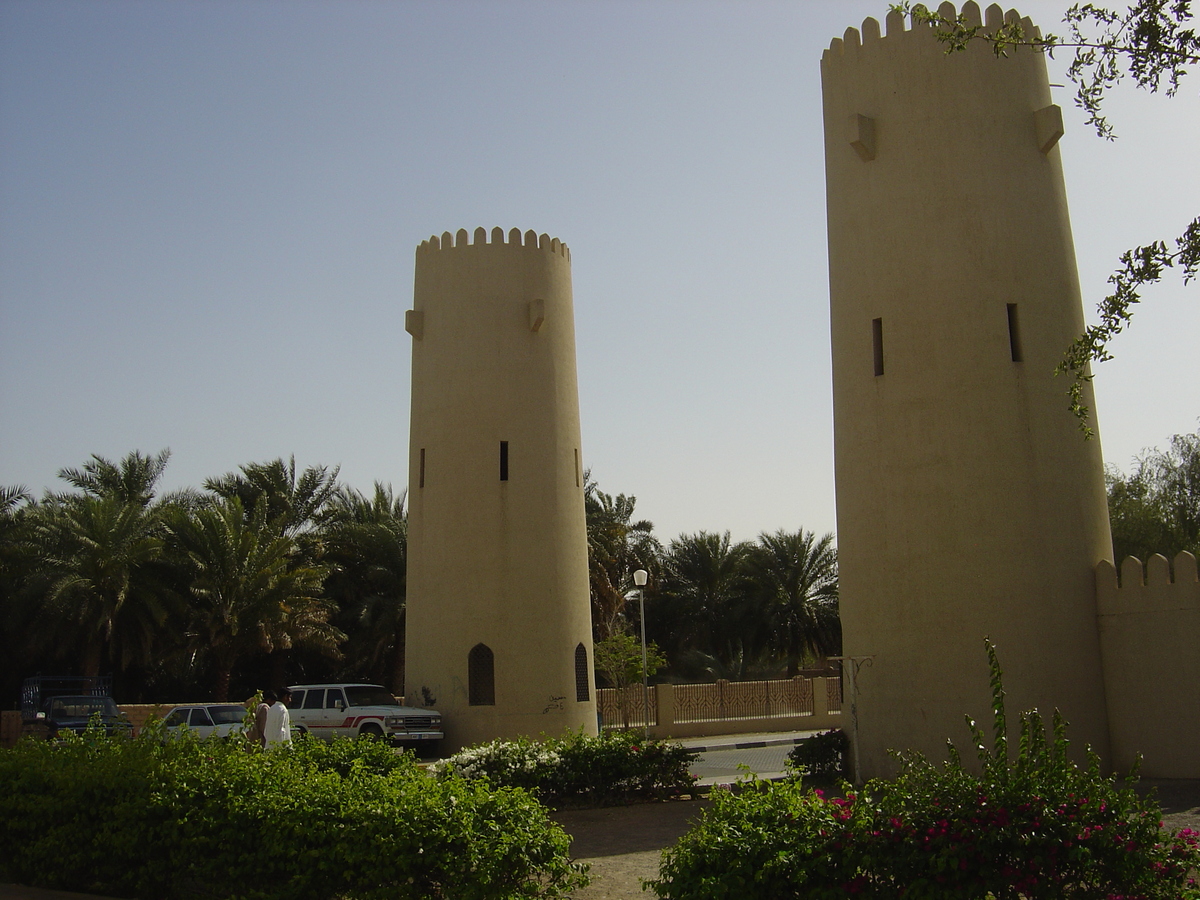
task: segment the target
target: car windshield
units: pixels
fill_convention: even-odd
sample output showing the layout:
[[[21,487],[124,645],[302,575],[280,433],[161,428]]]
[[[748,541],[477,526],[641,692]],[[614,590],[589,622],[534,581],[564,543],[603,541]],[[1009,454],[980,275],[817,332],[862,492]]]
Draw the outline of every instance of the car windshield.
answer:
[[[346,686],[345,691],[348,703],[351,707],[374,706],[392,706],[399,707],[400,705],[396,698],[384,688],[379,686]]]
[[[100,714],[104,716],[116,717],[120,714],[112,698],[78,697],[65,697],[53,700],[51,707],[51,714],[57,718],[87,718],[94,714]]]
[[[247,711],[242,707],[234,705],[227,706],[215,706],[207,707],[215,725],[241,723]]]

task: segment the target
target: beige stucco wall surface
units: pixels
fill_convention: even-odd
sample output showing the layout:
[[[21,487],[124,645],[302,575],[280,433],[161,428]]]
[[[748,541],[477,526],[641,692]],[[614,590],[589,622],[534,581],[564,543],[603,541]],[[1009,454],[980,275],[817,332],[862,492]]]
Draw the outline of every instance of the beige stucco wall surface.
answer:
[[[596,729],[570,258],[567,247],[549,236],[477,229],[470,241],[465,230],[426,241],[417,249],[413,309],[407,319],[413,337],[410,465],[406,698],[419,706],[426,688],[444,717],[447,749],[497,737],[561,733],[565,729]],[[495,706],[468,705],[468,653],[481,642],[494,653]],[[574,654],[581,642],[587,651],[588,700],[577,701]],[[499,445],[508,442],[509,480],[500,481]]]
[[[1200,583],[1195,556],[1184,551],[1174,559],[1174,580],[1166,558],[1157,554],[1147,561],[1144,577],[1141,562],[1131,556],[1122,563],[1119,588],[1114,567],[1106,561],[1096,567],[1096,583],[1114,766],[1125,771],[1142,755],[1141,775],[1156,778],[1200,778]]]
[[[840,593],[846,655],[875,657],[859,671],[857,707],[862,774],[869,776],[893,770],[887,748],[914,747],[940,759],[946,738],[966,739],[963,714],[989,721],[985,635],[997,643],[1012,712],[1031,707],[1064,709],[1074,739],[1108,753],[1107,725],[1093,587],[1093,568],[1111,555],[1099,439],[1084,442],[1066,405],[1066,380],[1052,375],[1060,355],[1083,326],[1083,317],[1059,151],[1046,136],[1053,102],[1042,56],[1016,47],[1000,59],[981,43],[948,57],[929,29],[891,14],[884,35],[873,19],[834,41],[822,60],[828,216]],[[1014,361],[1007,305],[1014,303],[1021,361]],[[881,320],[883,374],[876,374],[875,319]],[[978,17],[978,6],[965,4],[963,12]]]

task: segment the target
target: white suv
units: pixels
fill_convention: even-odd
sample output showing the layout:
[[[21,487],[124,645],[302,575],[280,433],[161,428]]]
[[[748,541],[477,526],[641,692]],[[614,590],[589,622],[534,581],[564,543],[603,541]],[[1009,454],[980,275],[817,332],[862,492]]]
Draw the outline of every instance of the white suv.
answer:
[[[432,750],[436,742],[442,740],[441,717],[437,711],[402,706],[384,686],[368,684],[303,684],[288,686],[293,696],[289,707],[291,723],[314,736],[329,740],[336,736],[356,737],[368,736],[400,743],[420,744],[424,750]]]

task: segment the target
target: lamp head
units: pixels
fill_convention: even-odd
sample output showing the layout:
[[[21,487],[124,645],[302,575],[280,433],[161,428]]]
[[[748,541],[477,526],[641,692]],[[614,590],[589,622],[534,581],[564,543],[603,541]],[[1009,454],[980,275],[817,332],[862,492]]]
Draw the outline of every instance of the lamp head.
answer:
[[[634,583],[637,587],[642,588],[646,585],[648,577],[647,571],[642,569],[638,569],[633,574]]]

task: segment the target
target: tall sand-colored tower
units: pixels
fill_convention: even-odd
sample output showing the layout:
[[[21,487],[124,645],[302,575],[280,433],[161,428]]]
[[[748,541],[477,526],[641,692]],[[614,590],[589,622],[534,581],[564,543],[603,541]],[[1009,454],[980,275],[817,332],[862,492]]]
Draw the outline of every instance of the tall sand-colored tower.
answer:
[[[833,42],[822,58],[830,274],[840,592],[846,655],[874,658],[858,672],[856,701],[860,773],[867,777],[894,769],[886,749],[912,747],[941,759],[946,738],[965,739],[964,714],[989,722],[985,635],[998,645],[1011,711],[1062,709],[1077,749],[1085,742],[1106,756],[1108,736],[1092,570],[1112,555],[1099,440],[1084,441],[1067,406],[1067,381],[1052,374],[1063,352],[1084,325],[1058,142],[1062,113],[1052,102],[1043,55],[1020,47],[999,59],[981,42],[948,56],[930,28],[891,13],[884,34],[872,18]],[[986,11],[986,27],[996,28],[1006,15],[995,5]],[[968,1],[961,11],[978,25],[980,7]],[[954,17],[953,3],[939,10]]]
[[[511,231],[477,229],[471,243],[465,230],[424,241],[416,251],[414,306],[405,316],[412,343],[406,698],[411,703],[435,706],[442,712],[448,749],[499,737],[556,735],[570,728],[596,733],[596,720],[570,258],[567,246],[543,233]]]

